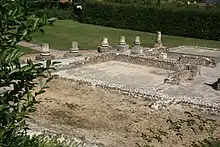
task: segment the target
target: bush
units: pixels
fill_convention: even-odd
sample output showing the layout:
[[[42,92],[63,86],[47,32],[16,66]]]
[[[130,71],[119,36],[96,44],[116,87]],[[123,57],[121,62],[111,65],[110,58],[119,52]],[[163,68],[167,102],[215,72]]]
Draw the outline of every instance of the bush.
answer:
[[[72,20],[73,18],[73,11],[70,9],[65,9],[51,8],[53,9],[48,9],[44,12],[46,12],[48,17],[50,18],[51,17],[55,17],[61,20]]]
[[[84,11],[83,22],[93,24],[112,27],[119,28],[150,32],[154,33],[159,30],[164,34],[189,37],[207,39],[219,40],[220,36],[218,30],[220,30],[220,14],[218,10],[208,10],[206,11],[202,9],[178,8],[173,9],[169,8],[160,8],[141,5],[125,4],[118,4],[90,1],[84,3],[83,9]]]
[[[53,65],[57,63],[49,61],[51,60],[46,61],[46,65],[39,63],[34,63],[30,60],[27,61],[27,64],[23,65],[19,62],[20,59],[23,54],[17,47],[17,43],[21,41],[30,41],[32,33],[39,31],[43,32],[43,28],[47,23],[46,15],[41,15],[44,17],[39,17],[33,16],[27,6],[26,0],[16,0],[12,1],[6,0],[1,0],[0,10],[1,18],[0,24],[1,28],[0,47],[0,147],[45,147],[50,145],[53,146],[60,146],[59,142],[55,140],[44,140],[43,138],[37,137],[34,138],[27,135],[27,129],[26,118],[29,118],[30,114],[36,110],[36,104],[40,102],[36,100],[37,96],[45,92],[46,87],[47,83],[54,77],[50,74],[54,69]]]
[[[33,136],[25,135],[18,135],[14,136],[11,138],[9,138],[9,144],[7,144],[7,146],[12,147],[47,147],[77,147],[81,144],[78,143],[74,140],[68,137],[64,137],[66,138],[56,135],[41,134],[39,135],[31,135]],[[82,145],[84,144],[82,143],[81,143]]]
[[[151,5],[156,4],[156,0],[103,0],[106,2],[116,3],[125,4],[136,4]]]

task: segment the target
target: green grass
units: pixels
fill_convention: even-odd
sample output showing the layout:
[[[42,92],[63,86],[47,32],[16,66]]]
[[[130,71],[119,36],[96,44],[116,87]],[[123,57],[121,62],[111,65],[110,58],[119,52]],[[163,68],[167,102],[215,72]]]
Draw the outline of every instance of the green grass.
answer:
[[[50,43],[51,48],[63,50],[68,50],[71,46],[71,41],[78,41],[80,49],[97,49],[97,47],[101,42],[101,37],[105,36],[109,38],[109,43],[113,46],[117,45],[118,40],[120,36],[125,36],[127,41],[129,45],[132,45],[133,39],[136,35],[140,35],[142,45],[145,46],[152,47],[154,43],[155,38],[155,34],[145,32],[141,32],[129,30],[113,28],[87,24],[84,24],[73,21],[62,21],[60,20],[56,22],[55,21],[54,26],[47,26],[45,29],[45,34],[37,33],[33,34],[33,42],[38,43]],[[163,35],[162,37],[163,41],[163,44],[169,46],[167,47],[172,47],[182,45],[191,45],[220,48],[220,41],[206,40],[191,38],[180,37]]]
[[[21,52],[24,52],[26,54],[34,54],[38,53],[38,51],[30,49],[30,48],[25,47],[21,46],[17,46]]]

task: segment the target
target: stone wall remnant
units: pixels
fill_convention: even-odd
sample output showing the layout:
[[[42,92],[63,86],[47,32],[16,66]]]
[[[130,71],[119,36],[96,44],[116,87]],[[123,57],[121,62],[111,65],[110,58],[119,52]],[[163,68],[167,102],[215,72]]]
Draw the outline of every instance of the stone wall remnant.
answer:
[[[117,47],[117,51],[122,52],[124,52],[129,49],[129,45],[126,44],[125,36],[120,36],[119,43]]]
[[[135,36],[135,37],[132,48],[131,49],[131,54],[142,54],[143,52],[143,47],[141,46],[140,37],[141,36]]]
[[[188,80],[193,80],[196,76],[200,74],[201,67],[197,65],[185,64],[180,64],[175,61],[177,60],[164,59],[160,59],[156,57],[150,56],[142,56],[130,55],[122,53],[119,53],[109,52],[107,53],[103,53],[93,56],[88,57],[86,60],[79,61],[77,62],[73,62],[66,66],[59,69],[59,70],[64,69],[68,69],[81,67],[87,65],[94,64],[111,61],[127,62],[128,63],[146,66],[148,66],[165,69],[170,71],[172,72],[164,82],[174,84],[180,84]]]
[[[47,60],[51,60],[55,58],[55,56],[51,54],[49,48],[49,44],[47,43],[43,43],[41,46],[41,50],[40,55],[37,55],[35,59],[36,60],[40,60],[44,61]]]
[[[167,53],[162,52],[159,54],[159,58],[162,59],[167,59]]]
[[[111,47],[109,44],[108,39],[107,37],[103,37],[102,39],[102,43],[101,44],[98,48],[98,52],[101,53],[103,53],[108,52]]]
[[[205,66],[213,68],[217,65],[216,64],[215,60],[210,58],[201,56],[187,55],[180,55],[178,59],[177,58],[177,62],[178,62],[182,64],[194,64],[198,65]]]
[[[200,74],[201,70],[201,67],[196,65],[182,65],[182,66],[179,70],[169,74],[167,78],[165,80],[164,78],[164,83],[168,83],[174,85],[179,85],[189,80],[191,80],[195,79],[196,76]]]

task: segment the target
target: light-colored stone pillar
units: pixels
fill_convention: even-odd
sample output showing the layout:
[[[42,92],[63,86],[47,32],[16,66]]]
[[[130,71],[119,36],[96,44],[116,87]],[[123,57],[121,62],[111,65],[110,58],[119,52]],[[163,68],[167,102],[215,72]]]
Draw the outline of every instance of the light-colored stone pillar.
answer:
[[[65,53],[63,57],[66,58],[71,57],[75,57],[82,56],[82,55],[79,51],[78,42],[74,41],[72,41],[72,46],[69,51],[70,52]]]
[[[108,38],[107,37],[103,37],[103,39],[101,45],[103,47],[109,47]]]
[[[124,52],[129,49],[129,45],[126,44],[126,41],[125,36],[120,36],[119,43],[118,48],[117,46],[117,51]]]
[[[108,42],[108,38],[107,37],[103,37],[101,45],[98,47],[98,52],[101,53],[108,52],[110,48],[110,46]]]
[[[134,45],[140,45],[141,44],[140,41],[140,36],[135,36]]]
[[[49,45],[48,43],[43,43],[41,47],[41,51],[40,55],[45,56],[50,56]]]
[[[157,33],[154,47],[162,47],[163,46],[162,43],[162,35],[160,31],[157,31]]]
[[[119,43],[119,45],[125,45],[126,43],[125,36],[120,36]]]
[[[79,53],[78,42],[73,41],[72,43],[72,47],[70,49],[70,53]]]
[[[141,46],[140,37],[141,36],[135,36],[134,42],[133,43],[133,47],[131,49],[131,54],[142,54],[143,52],[143,47]]]
[[[55,56],[51,55],[49,47],[49,44],[47,43],[43,43],[41,46],[41,50],[40,55],[37,55],[35,59],[36,60],[44,60],[42,61],[47,60],[51,60],[55,58]]]

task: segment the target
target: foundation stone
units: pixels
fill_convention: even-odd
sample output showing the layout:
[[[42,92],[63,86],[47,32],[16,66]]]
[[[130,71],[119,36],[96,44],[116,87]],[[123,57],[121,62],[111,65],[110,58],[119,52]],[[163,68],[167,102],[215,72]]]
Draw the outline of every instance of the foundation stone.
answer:
[[[142,54],[143,52],[143,47],[141,45],[140,41],[140,37],[138,36],[136,36],[134,40],[133,46],[132,46],[131,50],[131,54]]]
[[[75,57],[82,56],[82,55],[79,51],[78,42],[73,41],[72,43],[72,47],[70,48],[69,52],[68,52],[64,54],[64,58],[69,57]]]
[[[117,51],[122,52],[124,52],[128,50],[129,49],[129,45],[126,44],[125,36],[120,36],[119,44],[117,48]]]
[[[43,43],[41,47],[41,51],[40,55],[37,55],[35,59],[38,60],[44,61],[47,60],[51,60],[55,59],[55,56],[50,53],[49,48],[49,44],[45,43],[44,44]]]
[[[110,52],[108,51],[112,48],[111,47],[108,42],[108,38],[107,37],[103,37],[101,45],[97,48],[99,49],[97,49],[99,53],[101,53]]]

